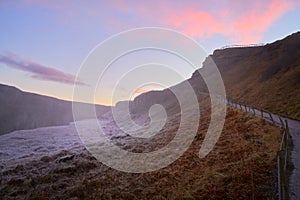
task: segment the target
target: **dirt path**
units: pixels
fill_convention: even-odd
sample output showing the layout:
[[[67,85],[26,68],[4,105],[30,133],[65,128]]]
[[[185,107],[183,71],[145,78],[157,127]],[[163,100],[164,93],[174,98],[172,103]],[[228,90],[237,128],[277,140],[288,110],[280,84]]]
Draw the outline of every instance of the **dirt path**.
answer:
[[[290,131],[290,134],[292,138],[293,147],[290,149],[291,155],[291,159],[294,166],[294,168],[291,173],[289,177],[289,188],[290,198],[293,200],[299,200],[300,198],[300,145],[300,121],[295,120],[280,116],[280,118],[279,117],[279,116],[275,114],[271,114],[274,121],[277,126],[281,127],[280,119],[281,118],[283,120],[287,120]],[[229,104],[236,106],[236,107],[241,109],[246,112],[248,112],[257,116],[261,117],[261,111],[254,109],[255,110],[249,108],[251,107],[246,106],[246,108],[243,106],[241,107],[234,103],[230,102]],[[267,120],[268,121],[272,122],[271,118],[269,114],[265,112],[263,112],[263,118]]]

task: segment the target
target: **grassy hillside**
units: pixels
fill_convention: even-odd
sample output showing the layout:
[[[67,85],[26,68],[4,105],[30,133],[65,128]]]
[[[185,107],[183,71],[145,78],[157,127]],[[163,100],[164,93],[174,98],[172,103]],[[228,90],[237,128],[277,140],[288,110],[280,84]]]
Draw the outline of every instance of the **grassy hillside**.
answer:
[[[282,40],[277,41],[273,43],[258,47],[234,48],[225,49],[221,50],[217,50],[204,62],[202,70],[209,70],[209,59],[213,59],[220,71],[225,85],[228,98],[241,103],[255,106],[259,108],[263,108],[272,112],[300,120],[300,32],[291,35]],[[189,80],[194,83],[196,88],[206,91],[203,82],[199,84],[199,74],[197,73]]]

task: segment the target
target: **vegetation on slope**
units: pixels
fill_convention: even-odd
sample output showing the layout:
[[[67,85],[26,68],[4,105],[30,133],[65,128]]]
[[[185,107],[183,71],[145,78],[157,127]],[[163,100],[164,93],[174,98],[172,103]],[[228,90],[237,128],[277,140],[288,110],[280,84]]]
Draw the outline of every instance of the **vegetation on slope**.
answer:
[[[256,47],[230,48],[221,50],[217,50],[204,62],[203,67],[199,70],[209,70],[210,58],[215,62],[221,73],[225,85],[227,96],[230,99],[240,103],[262,108],[277,114],[300,120],[300,36],[300,32],[291,35],[282,40],[263,46]],[[194,73],[193,77],[189,80],[193,83],[198,90],[205,91],[205,86],[198,73]]]
[[[260,119],[244,113],[233,108],[229,108],[224,129],[219,140],[213,150],[204,160],[198,157],[199,149],[208,127],[210,112],[207,106],[203,106],[200,124],[198,131],[198,136],[187,151],[176,161],[167,167],[153,172],[138,174],[124,173],[110,168],[98,162],[85,150],[76,154],[70,150],[61,152],[57,154],[42,157],[41,159],[17,166],[12,169],[1,170],[1,177],[0,198],[7,198],[14,197],[31,199],[38,198],[63,198],[96,199],[249,199],[253,198],[258,199],[266,198],[275,199],[275,188],[274,177],[276,165],[276,156],[281,138],[279,129]],[[169,119],[174,124],[169,124],[158,134],[173,135],[177,128],[178,114]],[[115,143],[121,147],[131,151],[137,151],[137,145],[123,142],[124,137],[114,137]],[[168,143],[170,137],[162,137],[159,142]],[[148,150],[144,149],[138,149],[139,152]],[[151,144],[156,147],[156,143]]]

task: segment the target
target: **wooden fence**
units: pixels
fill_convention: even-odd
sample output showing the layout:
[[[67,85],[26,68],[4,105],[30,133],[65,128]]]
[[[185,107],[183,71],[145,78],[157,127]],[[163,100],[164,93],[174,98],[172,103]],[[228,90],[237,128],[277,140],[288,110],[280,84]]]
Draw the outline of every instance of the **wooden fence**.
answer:
[[[221,50],[231,48],[239,48],[252,47],[256,47],[263,46],[266,44],[262,43],[259,43],[257,44],[240,45],[238,44],[228,45],[224,46],[218,49],[219,50]]]
[[[289,128],[287,120],[283,120],[279,115],[278,117],[279,121],[275,122],[273,115],[269,112],[263,109],[258,108],[237,103],[233,101],[229,100],[225,100],[228,104],[233,106],[244,111],[260,116],[264,119],[266,119],[273,123],[273,125],[279,126],[281,128],[282,138],[279,151],[278,150],[277,159],[277,165],[278,187],[278,196],[279,200],[288,200],[289,198],[288,189],[287,170],[287,163],[289,154],[288,151],[289,146],[290,134]]]

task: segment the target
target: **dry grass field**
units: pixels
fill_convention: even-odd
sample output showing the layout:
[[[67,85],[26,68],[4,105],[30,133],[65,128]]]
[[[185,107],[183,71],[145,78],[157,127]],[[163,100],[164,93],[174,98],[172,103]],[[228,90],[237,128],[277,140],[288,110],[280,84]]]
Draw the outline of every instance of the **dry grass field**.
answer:
[[[203,160],[198,157],[199,149],[207,130],[210,117],[209,109],[203,110],[199,128],[197,136],[190,147],[180,158],[170,165],[157,171],[138,174],[120,172],[101,164],[86,151],[83,147],[67,150],[35,160],[7,169],[1,168],[1,175],[0,198],[5,199],[59,199],[63,198],[80,199],[199,199],[276,199],[276,157],[281,137],[279,129],[260,119],[244,113],[233,108],[228,108],[225,125],[220,138],[213,150]],[[177,128],[176,119],[171,119],[175,124],[170,124],[162,130],[164,135],[173,135]],[[128,143],[125,148],[132,151],[136,151],[136,146]],[[124,137],[115,137],[116,144]],[[170,138],[162,137],[163,142],[168,142]],[[174,118],[179,116],[174,114]]]

